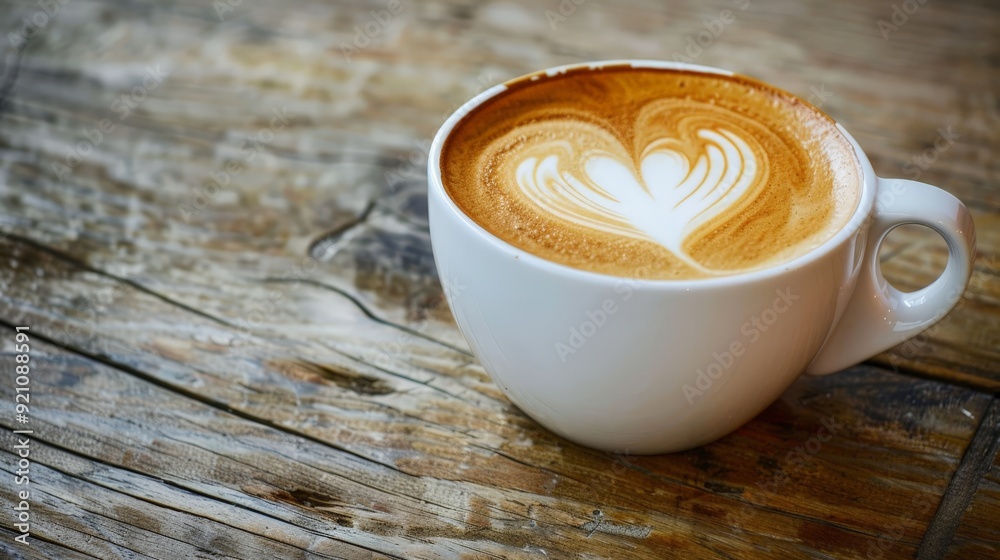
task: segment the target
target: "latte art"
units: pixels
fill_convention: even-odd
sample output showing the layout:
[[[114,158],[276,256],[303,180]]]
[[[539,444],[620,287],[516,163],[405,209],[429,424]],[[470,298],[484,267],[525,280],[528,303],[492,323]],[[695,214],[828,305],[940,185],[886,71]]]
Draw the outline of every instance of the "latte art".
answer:
[[[450,197],[476,222],[505,241],[544,258],[583,269],[626,276],[639,273],[658,278],[683,278],[721,275],[767,267],[795,257],[822,243],[845,224],[857,203],[860,179],[852,149],[825,115],[784,93],[742,78],[666,70],[625,68],[577,71],[508,84],[510,89],[481,105],[456,126],[442,150],[442,179]]]
[[[661,245],[690,266],[702,271],[707,270],[683,250],[686,235],[734,206],[767,181],[766,155],[758,146],[751,148],[752,136],[745,141],[735,130],[700,128],[693,135],[703,142],[694,162],[690,161],[681,140],[671,138],[655,141],[642,152],[637,167],[619,155],[627,151],[586,150],[565,140],[533,144],[524,150],[523,159],[516,169],[516,182],[524,196],[541,210],[578,225],[614,234],[650,240]],[[559,129],[572,128],[574,123],[559,123]],[[577,127],[581,136],[590,133],[585,127]]]

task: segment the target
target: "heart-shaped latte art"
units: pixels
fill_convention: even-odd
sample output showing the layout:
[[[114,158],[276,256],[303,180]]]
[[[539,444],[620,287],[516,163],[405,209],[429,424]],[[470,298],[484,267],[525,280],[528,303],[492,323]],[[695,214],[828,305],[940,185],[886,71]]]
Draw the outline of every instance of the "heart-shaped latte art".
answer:
[[[544,211],[575,224],[611,233],[645,239],[658,243],[690,266],[703,271],[708,270],[684,251],[683,245],[688,235],[748,198],[758,186],[766,183],[768,176],[766,161],[756,155],[763,152],[756,146],[751,146],[752,138],[744,139],[736,131],[719,127],[697,129],[694,133],[699,145],[693,147],[675,138],[666,138],[652,142],[640,155],[637,166],[616,154],[609,151],[591,149],[579,155],[574,142],[556,141],[536,144],[520,153],[521,160],[516,169],[516,182],[525,197]],[[693,149],[696,154],[693,164],[689,157]]]

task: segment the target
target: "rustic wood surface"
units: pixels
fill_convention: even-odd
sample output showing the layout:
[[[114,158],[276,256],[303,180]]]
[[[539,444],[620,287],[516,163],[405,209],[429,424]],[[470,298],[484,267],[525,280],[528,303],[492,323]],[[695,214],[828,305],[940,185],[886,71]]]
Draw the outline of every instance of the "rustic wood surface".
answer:
[[[0,394],[4,403],[0,421],[0,556],[15,558],[939,558],[1000,557],[1000,283],[1000,5],[994,1],[900,2],[757,0],[688,1],[396,2],[52,0],[2,3],[0,84]],[[826,378],[803,378],[758,418],[719,442],[685,453],[647,457],[587,450],[548,433],[511,405],[491,382],[454,326],[433,267],[424,201],[426,146],[445,116],[477,91],[511,77],[556,64],[608,58],[682,58],[758,76],[815,102],[854,133],[880,175],[915,178],[947,188],[967,204],[977,220],[979,250],[973,280],[957,308],[925,334],[859,366]],[[893,232],[882,252],[884,273],[907,290],[929,283],[947,257],[942,241],[919,227]],[[30,428],[30,547],[15,542],[17,434]],[[20,425],[14,415],[15,326],[30,326],[30,421]],[[720,31],[698,51],[690,47],[707,25]],[[725,9],[736,21],[715,27]]]

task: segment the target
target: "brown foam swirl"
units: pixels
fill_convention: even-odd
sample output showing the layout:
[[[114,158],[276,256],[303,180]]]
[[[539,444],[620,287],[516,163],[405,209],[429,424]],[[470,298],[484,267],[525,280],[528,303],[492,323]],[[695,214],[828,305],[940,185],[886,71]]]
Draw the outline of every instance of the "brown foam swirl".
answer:
[[[506,241],[538,256],[582,269],[627,276],[642,275],[655,278],[685,278],[727,274],[769,266],[794,258],[825,241],[845,224],[856,205],[861,182],[852,149],[829,118],[787,94],[748,79],[677,71],[619,67],[577,71],[511,83],[507,91],[481,105],[457,124],[443,147],[441,161],[443,184],[454,201],[481,226]]]

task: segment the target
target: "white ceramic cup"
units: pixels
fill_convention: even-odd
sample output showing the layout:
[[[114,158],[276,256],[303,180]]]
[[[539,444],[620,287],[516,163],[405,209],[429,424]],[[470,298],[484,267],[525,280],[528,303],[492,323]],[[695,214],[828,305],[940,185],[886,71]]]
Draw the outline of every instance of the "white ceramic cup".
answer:
[[[440,166],[441,147],[457,122],[482,102],[506,90],[499,84],[468,101],[443,124],[432,144],[428,163],[430,232],[436,265],[457,323],[478,359],[511,401],[539,423],[570,440],[592,447],[640,454],[678,451],[708,443],[738,428],[776,400],[802,372],[821,376],[851,366],[914,336],[943,317],[958,302],[971,276],[976,237],[970,213],[958,199],[943,190],[917,181],[877,178],[866,155],[848,133],[837,126],[854,147],[862,173],[860,203],[848,223],[829,240],[801,257],[767,269],[721,277],[686,280],[642,280],[590,272],[551,262],[508,244],[482,228],[460,210],[443,188]],[[900,292],[885,281],[879,267],[878,250],[887,232],[902,224],[920,224],[936,230],[947,242],[950,258],[940,278],[916,292]],[[550,69],[549,74],[568,68],[629,64],[635,67],[673,68],[728,75],[733,73],[708,67],[658,61],[608,61]]]

